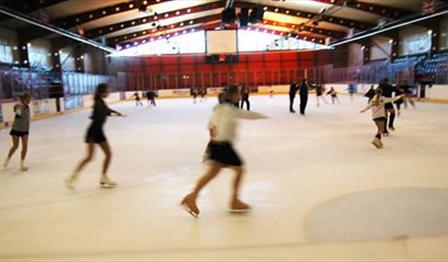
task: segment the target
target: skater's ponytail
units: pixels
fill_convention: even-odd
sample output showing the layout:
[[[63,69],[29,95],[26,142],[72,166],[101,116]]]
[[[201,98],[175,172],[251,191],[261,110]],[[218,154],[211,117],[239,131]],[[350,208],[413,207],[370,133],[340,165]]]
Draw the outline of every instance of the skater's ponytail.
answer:
[[[100,83],[102,84],[97,85],[95,92],[94,99],[97,100],[101,99],[102,98],[101,95],[107,92],[108,88],[108,85],[104,83]]]

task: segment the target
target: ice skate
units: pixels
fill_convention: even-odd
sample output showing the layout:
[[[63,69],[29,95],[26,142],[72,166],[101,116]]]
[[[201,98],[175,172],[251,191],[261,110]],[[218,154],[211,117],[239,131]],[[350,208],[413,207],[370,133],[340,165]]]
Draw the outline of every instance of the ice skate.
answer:
[[[7,168],[9,164],[10,159],[8,158],[7,157],[4,161],[3,166],[3,168]]]
[[[250,205],[247,204],[243,202],[238,199],[234,200],[233,200],[228,211],[234,213],[245,213],[250,211],[251,209]]]
[[[111,180],[106,176],[102,176],[100,182],[100,186],[103,188],[113,188],[117,186],[117,184]]]
[[[376,139],[372,140],[371,144],[375,146],[375,147],[379,149],[380,148],[382,147],[382,143],[378,138],[374,138]]]
[[[388,128],[392,131],[395,131],[395,127],[392,126]]]
[[[25,165],[24,161],[21,161],[20,168],[20,170],[24,172],[28,170],[28,167]]]
[[[75,184],[77,180],[78,176],[79,175],[74,174],[72,175],[71,175],[64,180],[64,183],[67,188],[72,190],[75,189]]]
[[[185,196],[181,203],[181,206],[191,215],[196,218],[199,214],[200,212],[195,202],[192,197],[192,194],[188,194],[190,195]]]

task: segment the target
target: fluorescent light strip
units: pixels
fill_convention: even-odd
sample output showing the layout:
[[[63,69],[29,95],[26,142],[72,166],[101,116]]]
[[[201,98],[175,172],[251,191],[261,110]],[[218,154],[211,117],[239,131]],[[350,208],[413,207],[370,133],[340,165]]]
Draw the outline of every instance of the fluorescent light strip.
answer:
[[[448,10],[445,10],[431,15],[422,17],[409,21],[405,22],[382,29],[368,34],[356,37],[355,37],[332,44],[328,46],[334,47],[345,44],[349,43],[366,38],[372,36],[385,32],[398,28],[411,24],[429,19],[447,14],[448,14]]]

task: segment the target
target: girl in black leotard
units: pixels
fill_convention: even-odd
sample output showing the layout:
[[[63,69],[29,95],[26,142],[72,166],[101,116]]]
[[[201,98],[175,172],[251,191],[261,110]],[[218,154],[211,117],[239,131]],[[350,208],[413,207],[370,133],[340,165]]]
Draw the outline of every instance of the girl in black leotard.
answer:
[[[98,144],[105,154],[105,159],[103,164],[102,175],[100,181],[100,186],[106,188],[111,188],[116,186],[116,183],[110,180],[107,175],[107,171],[111,160],[111,151],[103,130],[103,126],[108,116],[122,116],[124,115],[109,108],[103,99],[108,96],[108,84],[99,84],[96,89],[95,95],[95,99],[92,116],[90,117],[92,121],[86,133],[85,141],[87,144],[87,156],[80,162],[71,176],[66,179],[65,183],[68,188],[73,189],[80,172],[92,159],[94,154],[95,144]]]

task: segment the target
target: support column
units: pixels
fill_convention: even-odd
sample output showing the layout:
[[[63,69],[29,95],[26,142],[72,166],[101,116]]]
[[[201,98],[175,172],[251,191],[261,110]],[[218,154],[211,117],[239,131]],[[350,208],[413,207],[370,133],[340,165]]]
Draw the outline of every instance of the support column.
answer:
[[[83,50],[81,46],[76,46],[74,52],[75,64],[75,68],[76,72],[80,73],[84,73],[85,72],[84,59],[84,54]]]
[[[19,63],[20,67],[30,68],[29,53],[29,49],[31,45],[31,43],[21,39],[19,39],[19,44],[18,48],[19,54]]]
[[[364,42],[362,45],[361,50],[362,48],[363,54],[363,64],[368,64],[370,62],[370,58],[371,44],[370,42]]]

